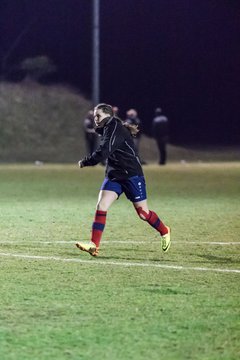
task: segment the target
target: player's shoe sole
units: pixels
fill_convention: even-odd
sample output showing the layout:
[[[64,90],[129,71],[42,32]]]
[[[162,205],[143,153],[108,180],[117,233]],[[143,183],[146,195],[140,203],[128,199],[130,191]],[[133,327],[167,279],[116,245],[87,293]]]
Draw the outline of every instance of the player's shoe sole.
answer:
[[[168,233],[162,236],[162,248],[163,252],[167,252],[169,249],[171,245],[171,231],[170,227],[166,226],[168,230]]]
[[[96,247],[94,243],[91,242],[89,243],[78,242],[75,244],[77,248],[78,248],[82,251],[88,252],[90,255],[95,257],[99,255],[99,248]]]

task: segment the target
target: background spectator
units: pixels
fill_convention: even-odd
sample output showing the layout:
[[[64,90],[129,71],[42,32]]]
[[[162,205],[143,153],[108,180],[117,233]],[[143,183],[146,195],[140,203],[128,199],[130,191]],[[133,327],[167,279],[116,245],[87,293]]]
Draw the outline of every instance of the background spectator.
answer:
[[[135,146],[138,152],[139,152],[139,146],[141,135],[141,121],[138,117],[138,114],[136,110],[134,109],[129,109],[126,113],[126,117],[125,122],[129,123],[131,125],[137,125],[139,130],[139,131],[135,137],[134,140]]]
[[[162,114],[162,110],[159,106],[155,111],[155,115],[152,122],[152,134],[155,139],[156,140],[159,152],[159,164],[161,165],[165,165],[167,160],[167,143],[169,139],[169,123],[168,118],[164,115]]]
[[[93,112],[91,109],[88,113],[87,117],[84,120],[84,128],[86,144],[87,152],[92,154],[96,148],[97,147],[98,137],[94,129],[94,121]]]

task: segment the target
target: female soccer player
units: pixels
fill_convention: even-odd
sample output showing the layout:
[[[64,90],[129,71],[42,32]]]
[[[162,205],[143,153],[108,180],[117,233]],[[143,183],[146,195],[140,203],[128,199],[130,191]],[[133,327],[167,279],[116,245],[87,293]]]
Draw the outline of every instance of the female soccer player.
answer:
[[[148,209],[147,201],[145,180],[139,158],[134,146],[133,137],[138,131],[137,127],[133,125],[125,124],[118,118],[114,116],[112,106],[102,103],[94,107],[94,119],[96,126],[95,131],[102,135],[99,147],[96,151],[78,162],[80,168],[87,166],[93,166],[107,159],[106,176],[101,187],[97,204],[95,216],[92,226],[91,242],[77,242],[76,245],[80,250],[88,252],[91,256],[97,256],[99,253],[99,248],[106,221],[107,211],[115,200],[124,192],[127,198],[131,201],[139,217],[148,223],[159,232],[162,240],[162,251],[167,252],[170,246],[170,228],[161,221],[155,212]]]

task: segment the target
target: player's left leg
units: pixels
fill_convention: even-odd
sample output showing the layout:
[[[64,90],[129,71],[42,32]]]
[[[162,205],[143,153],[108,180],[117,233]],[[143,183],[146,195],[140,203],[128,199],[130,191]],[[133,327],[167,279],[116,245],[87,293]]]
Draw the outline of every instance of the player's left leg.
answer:
[[[163,223],[159,218],[157,214],[153,211],[148,209],[147,201],[146,199],[138,202],[133,202],[133,204],[135,208],[140,219],[141,219],[147,222],[155,229],[159,232],[162,238],[162,249],[165,253],[169,250],[171,242],[170,235],[170,228]]]
[[[146,187],[146,185],[144,176],[135,176],[128,179],[122,186],[125,193],[127,197],[133,204],[136,210],[139,217],[143,220],[147,222],[154,228],[159,232],[162,238],[162,249],[165,253],[169,249],[170,245],[170,228],[163,223],[155,212],[148,209]]]

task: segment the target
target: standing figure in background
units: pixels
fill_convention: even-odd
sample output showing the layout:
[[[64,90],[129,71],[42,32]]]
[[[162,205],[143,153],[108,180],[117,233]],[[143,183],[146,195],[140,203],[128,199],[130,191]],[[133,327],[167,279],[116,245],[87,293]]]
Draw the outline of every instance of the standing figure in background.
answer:
[[[85,137],[87,152],[88,153],[90,154],[94,152],[97,146],[98,140],[98,136],[95,131],[94,126],[95,125],[94,121],[93,110],[90,110],[88,113],[87,117],[84,120],[84,127]]]
[[[133,140],[134,140],[134,144],[136,149],[139,155],[139,151],[140,141],[142,133],[142,129],[141,127],[142,123],[138,116],[138,114],[136,110],[134,109],[129,109],[126,113],[126,118],[124,122],[138,127],[139,131]],[[141,159],[140,160],[142,165],[146,164],[146,162]]]
[[[111,107],[113,108],[113,112],[115,117],[119,117],[119,108],[116,106]]]
[[[161,165],[165,165],[167,160],[167,145],[169,138],[169,125],[168,118],[164,115],[162,113],[162,109],[158,107],[155,111],[155,115],[152,122],[152,134],[155,139],[156,140],[159,152],[159,164]]]
[[[131,125],[134,125],[138,127],[139,131],[135,137],[134,138],[134,143],[136,149],[139,154],[139,147],[141,135],[141,121],[138,117],[138,114],[136,110],[134,109],[129,109],[126,113],[126,118],[124,122],[125,122]]]

